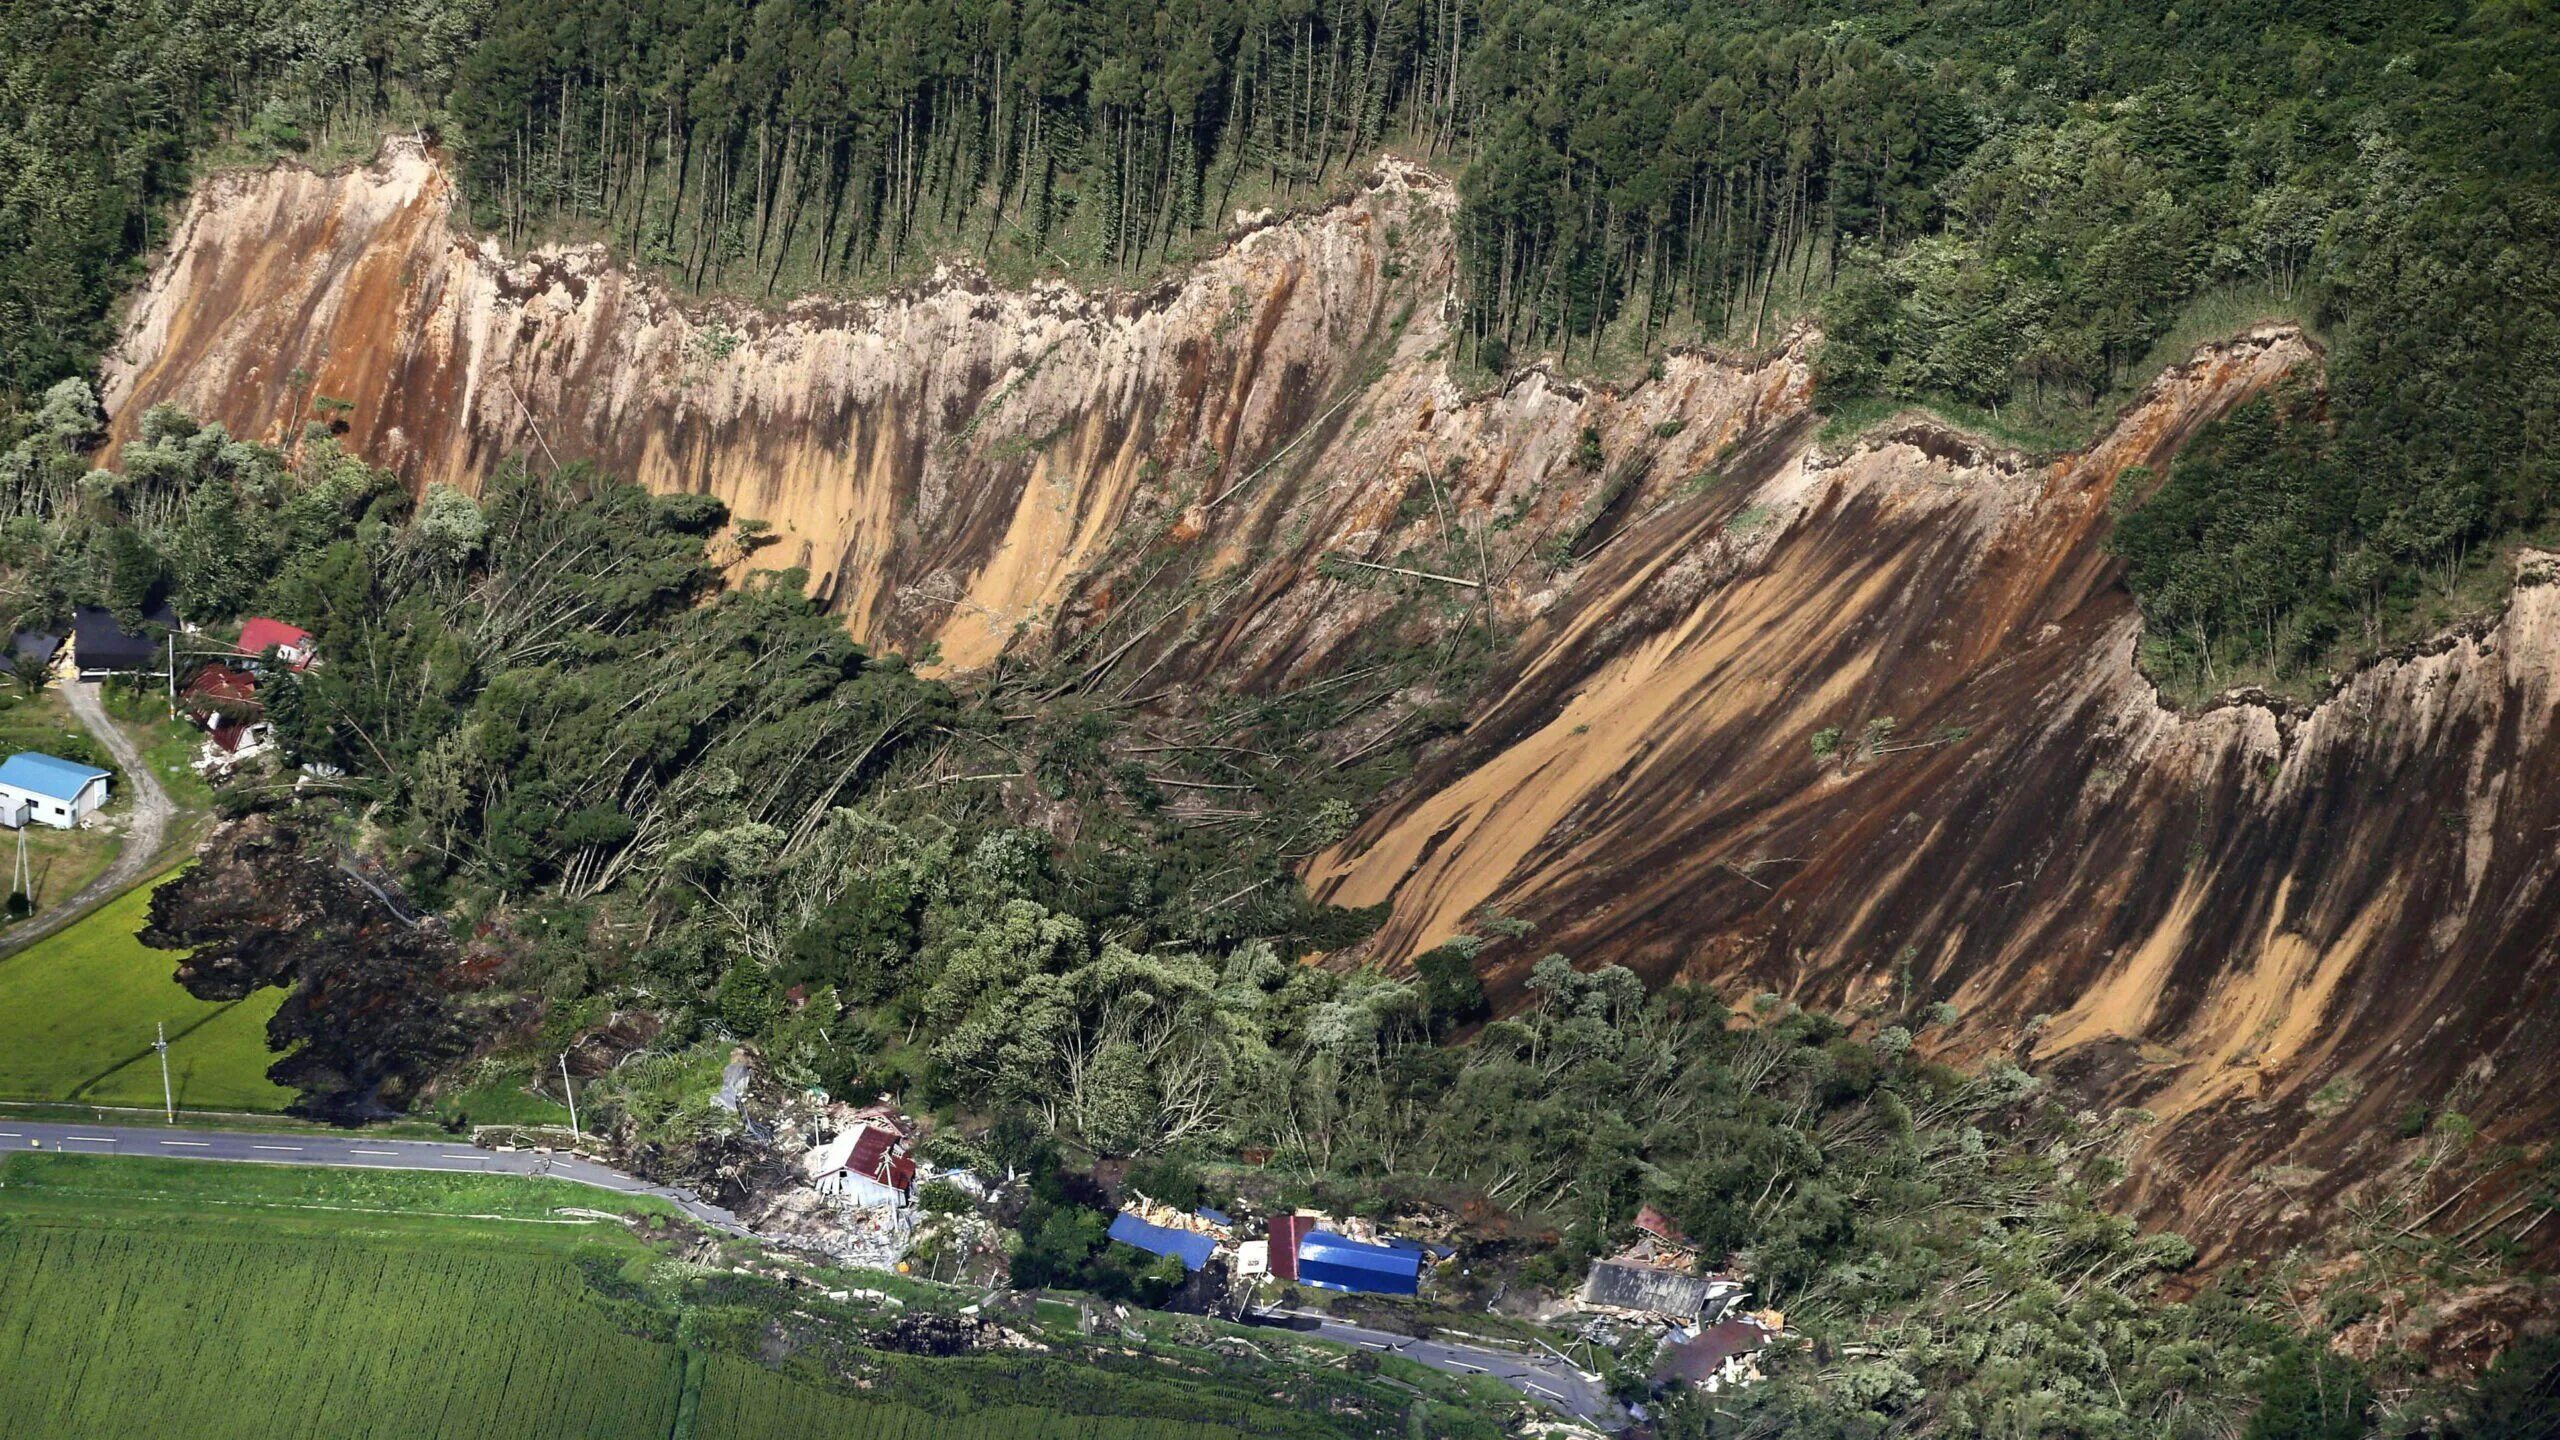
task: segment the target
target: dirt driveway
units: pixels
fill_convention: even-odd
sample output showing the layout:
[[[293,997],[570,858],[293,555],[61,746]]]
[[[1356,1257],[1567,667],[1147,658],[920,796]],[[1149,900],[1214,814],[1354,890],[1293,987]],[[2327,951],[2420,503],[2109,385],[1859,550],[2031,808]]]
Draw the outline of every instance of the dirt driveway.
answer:
[[[114,861],[100,874],[64,900],[12,928],[0,944],[2,959],[61,929],[106,900],[123,892],[149,875],[162,858],[177,808],[133,741],[106,715],[94,684],[66,680],[62,687],[70,709],[113,756],[121,772],[117,781],[127,787],[132,803],[125,838]]]

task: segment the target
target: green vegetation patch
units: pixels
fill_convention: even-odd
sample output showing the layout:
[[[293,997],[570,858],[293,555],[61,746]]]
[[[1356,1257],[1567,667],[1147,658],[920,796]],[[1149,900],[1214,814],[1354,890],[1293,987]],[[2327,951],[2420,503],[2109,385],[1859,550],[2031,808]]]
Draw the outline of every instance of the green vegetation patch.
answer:
[[[172,1227],[130,1231],[70,1221],[31,1221],[0,1205],[0,1313],[12,1321],[0,1335],[0,1431],[65,1439],[159,1433],[247,1440],[266,1436],[489,1437],[629,1437],[670,1433],[683,1363],[677,1349],[620,1333],[589,1305],[580,1269],[562,1254],[406,1238],[394,1243],[218,1232],[200,1237]]]
[[[237,1211],[276,1209],[514,1221],[581,1221],[593,1218],[563,1212],[604,1212],[671,1218],[679,1212],[656,1198],[626,1196],[565,1180],[494,1174],[334,1168],[23,1151],[0,1160],[0,1179],[15,1206],[75,1200],[108,1208],[203,1215],[217,1207]]]
[[[140,886],[78,922],[0,963],[0,1099],[154,1106],[161,1102],[159,1066],[151,1050],[155,1023],[166,1023],[170,1039],[170,1079],[179,1106],[202,1109],[279,1110],[294,1096],[265,1077],[276,1057],[266,1048],[266,1025],[285,998],[282,990],[262,990],[236,1003],[199,1000],[174,981],[177,954],[144,946],[135,936],[146,920],[151,890]]]

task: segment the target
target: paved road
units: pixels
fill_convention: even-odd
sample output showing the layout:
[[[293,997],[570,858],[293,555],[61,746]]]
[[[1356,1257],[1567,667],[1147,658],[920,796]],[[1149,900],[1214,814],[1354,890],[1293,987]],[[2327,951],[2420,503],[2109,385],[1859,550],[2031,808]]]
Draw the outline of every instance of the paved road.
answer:
[[[127,890],[147,876],[158,863],[176,807],[131,738],[105,714],[94,684],[68,679],[60,682],[70,708],[113,756],[121,772],[113,784],[123,786],[132,803],[118,855],[103,872],[67,898],[11,928],[5,940],[0,940],[0,958],[14,953],[73,922],[102,902]]]
[[[1580,1420],[1608,1427],[1626,1424],[1626,1413],[1590,1374],[1556,1358],[1487,1347],[1422,1339],[1364,1327],[1302,1312],[1282,1312],[1320,1320],[1315,1329],[1300,1332],[1382,1353],[1394,1353],[1445,1373],[1486,1375]]]
[[[734,1214],[679,1188],[655,1184],[571,1155],[485,1149],[461,1142],[402,1140],[319,1131],[265,1132],[41,1122],[0,1115],[0,1152],[27,1150],[269,1164],[548,1176],[623,1194],[659,1197],[712,1228],[734,1236],[752,1235]],[[1486,1375],[1573,1417],[1610,1426],[1624,1423],[1624,1413],[1590,1376],[1559,1359],[1499,1349],[1409,1337],[1299,1312],[1288,1312],[1319,1320],[1316,1328],[1299,1332],[1377,1352],[1392,1352],[1445,1373]]]
[[[749,1234],[734,1214],[676,1187],[655,1184],[571,1155],[483,1149],[466,1143],[385,1139],[360,1133],[231,1131],[40,1122],[0,1116],[0,1151],[24,1149],[251,1163],[549,1176],[622,1194],[654,1196],[673,1204],[706,1225],[732,1235]]]

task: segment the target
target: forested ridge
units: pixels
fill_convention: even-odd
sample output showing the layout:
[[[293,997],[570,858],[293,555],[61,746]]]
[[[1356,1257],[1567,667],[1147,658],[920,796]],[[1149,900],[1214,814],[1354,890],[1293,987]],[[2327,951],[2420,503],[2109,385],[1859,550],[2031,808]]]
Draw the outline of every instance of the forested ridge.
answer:
[[[2560,50],[2542,4],[1776,3],[1721,7],[1507,0],[1181,0],[1177,3],[631,5],[620,0],[415,0],[395,11],[333,3],[284,9],[153,0],[0,10],[0,409],[95,363],[111,306],[203,153],[288,153],[398,117],[435,124],[465,163],[474,218],[511,238],[597,236],[691,288],[767,296],[878,285],[963,253],[1006,273],[1135,277],[1215,243],[1237,207],[1311,200],[1390,146],[1457,172],[1466,359],[1493,370],[1540,351],[1610,365],[1676,341],[1763,342],[1796,317],[1819,315],[1830,401],[1926,399],[2031,436],[2084,434],[2089,413],[2145,380],[2164,338],[2219,317],[2300,315],[2332,342],[2325,391],[2285,408],[2284,439],[2176,472],[2124,541],[2158,666],[2200,682],[2310,670],[2451,613],[2475,556],[2548,520],[2560,386]]]

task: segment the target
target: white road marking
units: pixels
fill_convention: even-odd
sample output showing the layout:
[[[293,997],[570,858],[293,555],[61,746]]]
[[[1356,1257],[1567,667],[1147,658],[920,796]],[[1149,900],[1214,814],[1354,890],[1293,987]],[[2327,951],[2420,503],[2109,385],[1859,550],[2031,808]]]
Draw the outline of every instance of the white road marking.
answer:
[[[0,1138],[21,1138],[21,1132],[0,1132]]]
[[[170,1146],[194,1148],[209,1148],[209,1142],[181,1140],[162,1139],[158,1143],[164,1146]]]
[[[401,1152],[382,1150],[355,1149],[350,1152],[355,1155],[374,1156],[387,1156],[396,1157]]]
[[[251,1148],[267,1151],[278,1151],[299,1152],[303,1147],[280,1145],[256,1144]]]
[[[103,1143],[112,1144],[117,1143],[116,1137],[78,1136],[64,1136],[65,1141],[71,1141],[87,1143]]]

